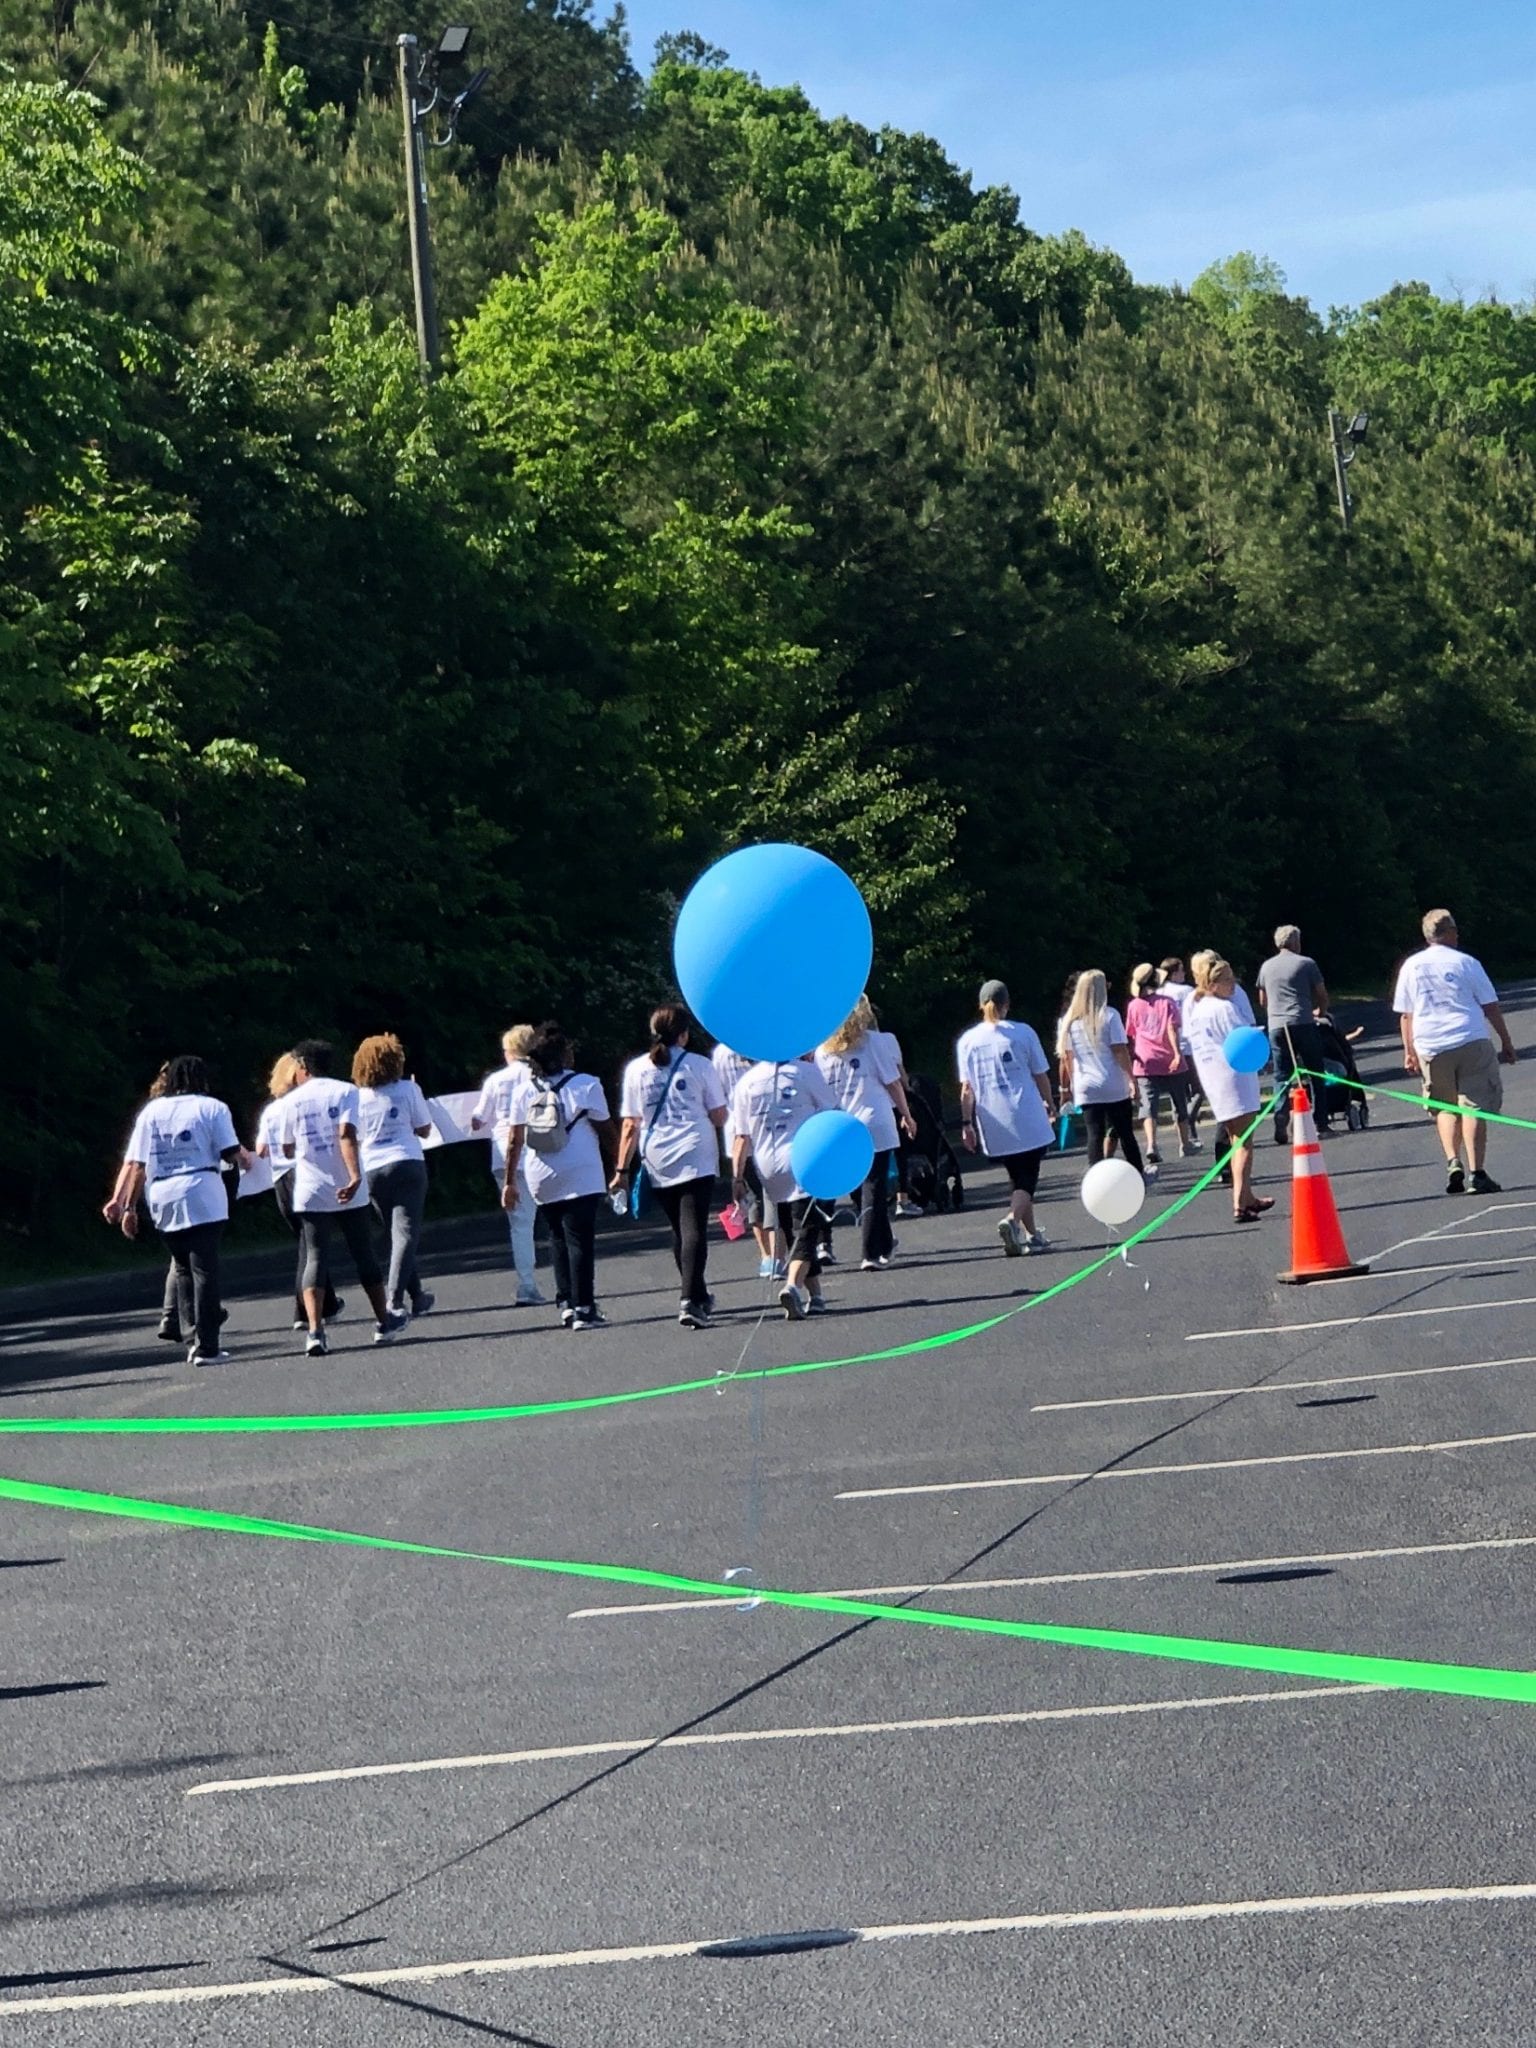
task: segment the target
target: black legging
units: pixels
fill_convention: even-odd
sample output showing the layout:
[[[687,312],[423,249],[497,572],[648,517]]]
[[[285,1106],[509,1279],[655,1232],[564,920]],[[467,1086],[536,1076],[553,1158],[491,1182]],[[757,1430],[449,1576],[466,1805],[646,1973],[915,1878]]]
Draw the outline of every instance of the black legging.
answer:
[[[333,1226],[340,1229],[363,1289],[382,1286],[382,1275],[372,1244],[370,1211],[365,1207],[330,1211],[298,1211],[303,1259],[300,1281],[301,1290],[327,1290],[330,1286],[330,1255]]]
[[[296,1320],[307,1321],[307,1313],[302,1294],[306,1255],[299,1218],[292,1207],[293,1171],[286,1171],[274,1176],[273,1191],[277,1209],[297,1241],[294,1297]],[[322,1311],[324,1319],[330,1319],[338,1312],[339,1304],[331,1281],[327,1276]]]
[[[595,1227],[602,1194],[587,1194],[540,1204],[541,1213],[548,1220],[556,1294],[559,1306],[588,1314],[595,1309]]]
[[[194,1337],[198,1352],[211,1356],[219,1352],[222,1317],[219,1254],[225,1222],[216,1221],[162,1233],[174,1266],[177,1286],[178,1316],[183,1337]]]
[[[1117,1102],[1080,1105],[1087,1138],[1087,1159],[1090,1167],[1105,1158],[1107,1132],[1112,1132],[1117,1139],[1123,1156],[1139,1173],[1143,1171],[1142,1155],[1135,1134],[1133,1101],[1127,1098]]]
[[[862,1187],[860,1216],[862,1257],[866,1260],[889,1258],[895,1245],[889,1212],[889,1170],[894,1151],[875,1152],[869,1176]]]
[[[674,1256],[680,1278],[682,1302],[692,1306],[704,1306],[707,1300],[706,1272],[709,1215],[716,1177],[707,1175],[667,1187],[653,1186],[653,1191],[668,1220],[672,1235]]]

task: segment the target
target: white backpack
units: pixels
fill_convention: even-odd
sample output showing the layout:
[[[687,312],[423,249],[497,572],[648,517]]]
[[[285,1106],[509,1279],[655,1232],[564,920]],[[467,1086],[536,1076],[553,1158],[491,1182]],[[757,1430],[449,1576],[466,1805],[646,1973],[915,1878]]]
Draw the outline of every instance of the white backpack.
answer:
[[[575,1075],[568,1073],[553,1082],[541,1077],[534,1082],[535,1091],[526,1119],[526,1141],[531,1149],[546,1157],[564,1150],[570,1132],[588,1113],[582,1109],[568,1125],[560,1099],[561,1091]]]

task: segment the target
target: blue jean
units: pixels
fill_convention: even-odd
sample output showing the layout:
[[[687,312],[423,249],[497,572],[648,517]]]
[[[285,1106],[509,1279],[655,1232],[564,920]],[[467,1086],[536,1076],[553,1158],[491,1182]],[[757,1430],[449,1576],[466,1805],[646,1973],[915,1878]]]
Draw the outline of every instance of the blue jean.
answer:
[[[529,1189],[525,1173],[519,1168],[518,1180],[519,1200],[516,1208],[505,1212],[519,1299],[530,1300],[537,1297],[535,1233],[537,1209]],[[503,1170],[499,1164],[493,1174],[499,1201],[503,1183]]]

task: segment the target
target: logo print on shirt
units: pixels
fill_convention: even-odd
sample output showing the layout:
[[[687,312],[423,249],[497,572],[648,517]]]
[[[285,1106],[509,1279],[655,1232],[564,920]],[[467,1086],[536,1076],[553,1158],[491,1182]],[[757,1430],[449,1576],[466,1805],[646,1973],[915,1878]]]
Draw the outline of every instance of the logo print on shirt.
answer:
[[[192,1142],[193,1134],[191,1130],[184,1130],[177,1133],[177,1142],[184,1144],[188,1144]]]
[[[1003,1065],[1012,1064],[1013,1056],[1010,1050],[1005,1049],[1001,1054],[1001,1061]]]
[[[397,1106],[391,1106],[387,1113],[387,1120],[392,1121],[397,1120],[400,1112]]]
[[[332,1122],[339,1120],[340,1110],[339,1105],[332,1105],[327,1109],[327,1114]]]

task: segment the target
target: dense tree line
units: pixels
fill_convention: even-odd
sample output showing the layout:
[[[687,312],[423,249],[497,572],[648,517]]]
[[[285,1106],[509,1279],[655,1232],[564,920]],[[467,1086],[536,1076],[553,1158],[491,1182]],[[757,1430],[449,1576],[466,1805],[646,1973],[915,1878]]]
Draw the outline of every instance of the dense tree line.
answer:
[[[981,970],[1038,999],[1070,968],[1214,942],[1249,960],[1277,917],[1296,918],[1337,979],[1367,982],[1407,943],[1425,901],[1451,900],[1480,951],[1507,964],[1536,958],[1536,862],[1522,822],[1536,803],[1536,315],[1444,300],[1417,283],[1324,321],[1262,259],[1231,257],[1181,291],[1140,286],[1110,251],[1029,230],[1011,191],[976,188],[930,139],[823,117],[797,89],[762,85],[689,33],[667,39],[647,75],[583,0],[491,0],[476,32],[494,81],[430,172],[447,361],[426,389],[410,338],[391,13],[371,0],[285,0],[279,18],[219,0],[0,0],[0,1004],[11,1025],[0,1169],[7,1264],[23,1266],[69,1238],[159,1057],[205,1047],[238,1105],[295,1032],[399,1029],[432,1085],[457,1085],[488,1064],[502,1023],[554,1008],[606,1059],[664,983],[674,901],[705,861],[747,837],[803,837],[847,863],[877,912],[878,986],[911,1038],[949,1028]],[[1331,402],[1372,413],[1351,533],[1339,525],[1323,416]]]

